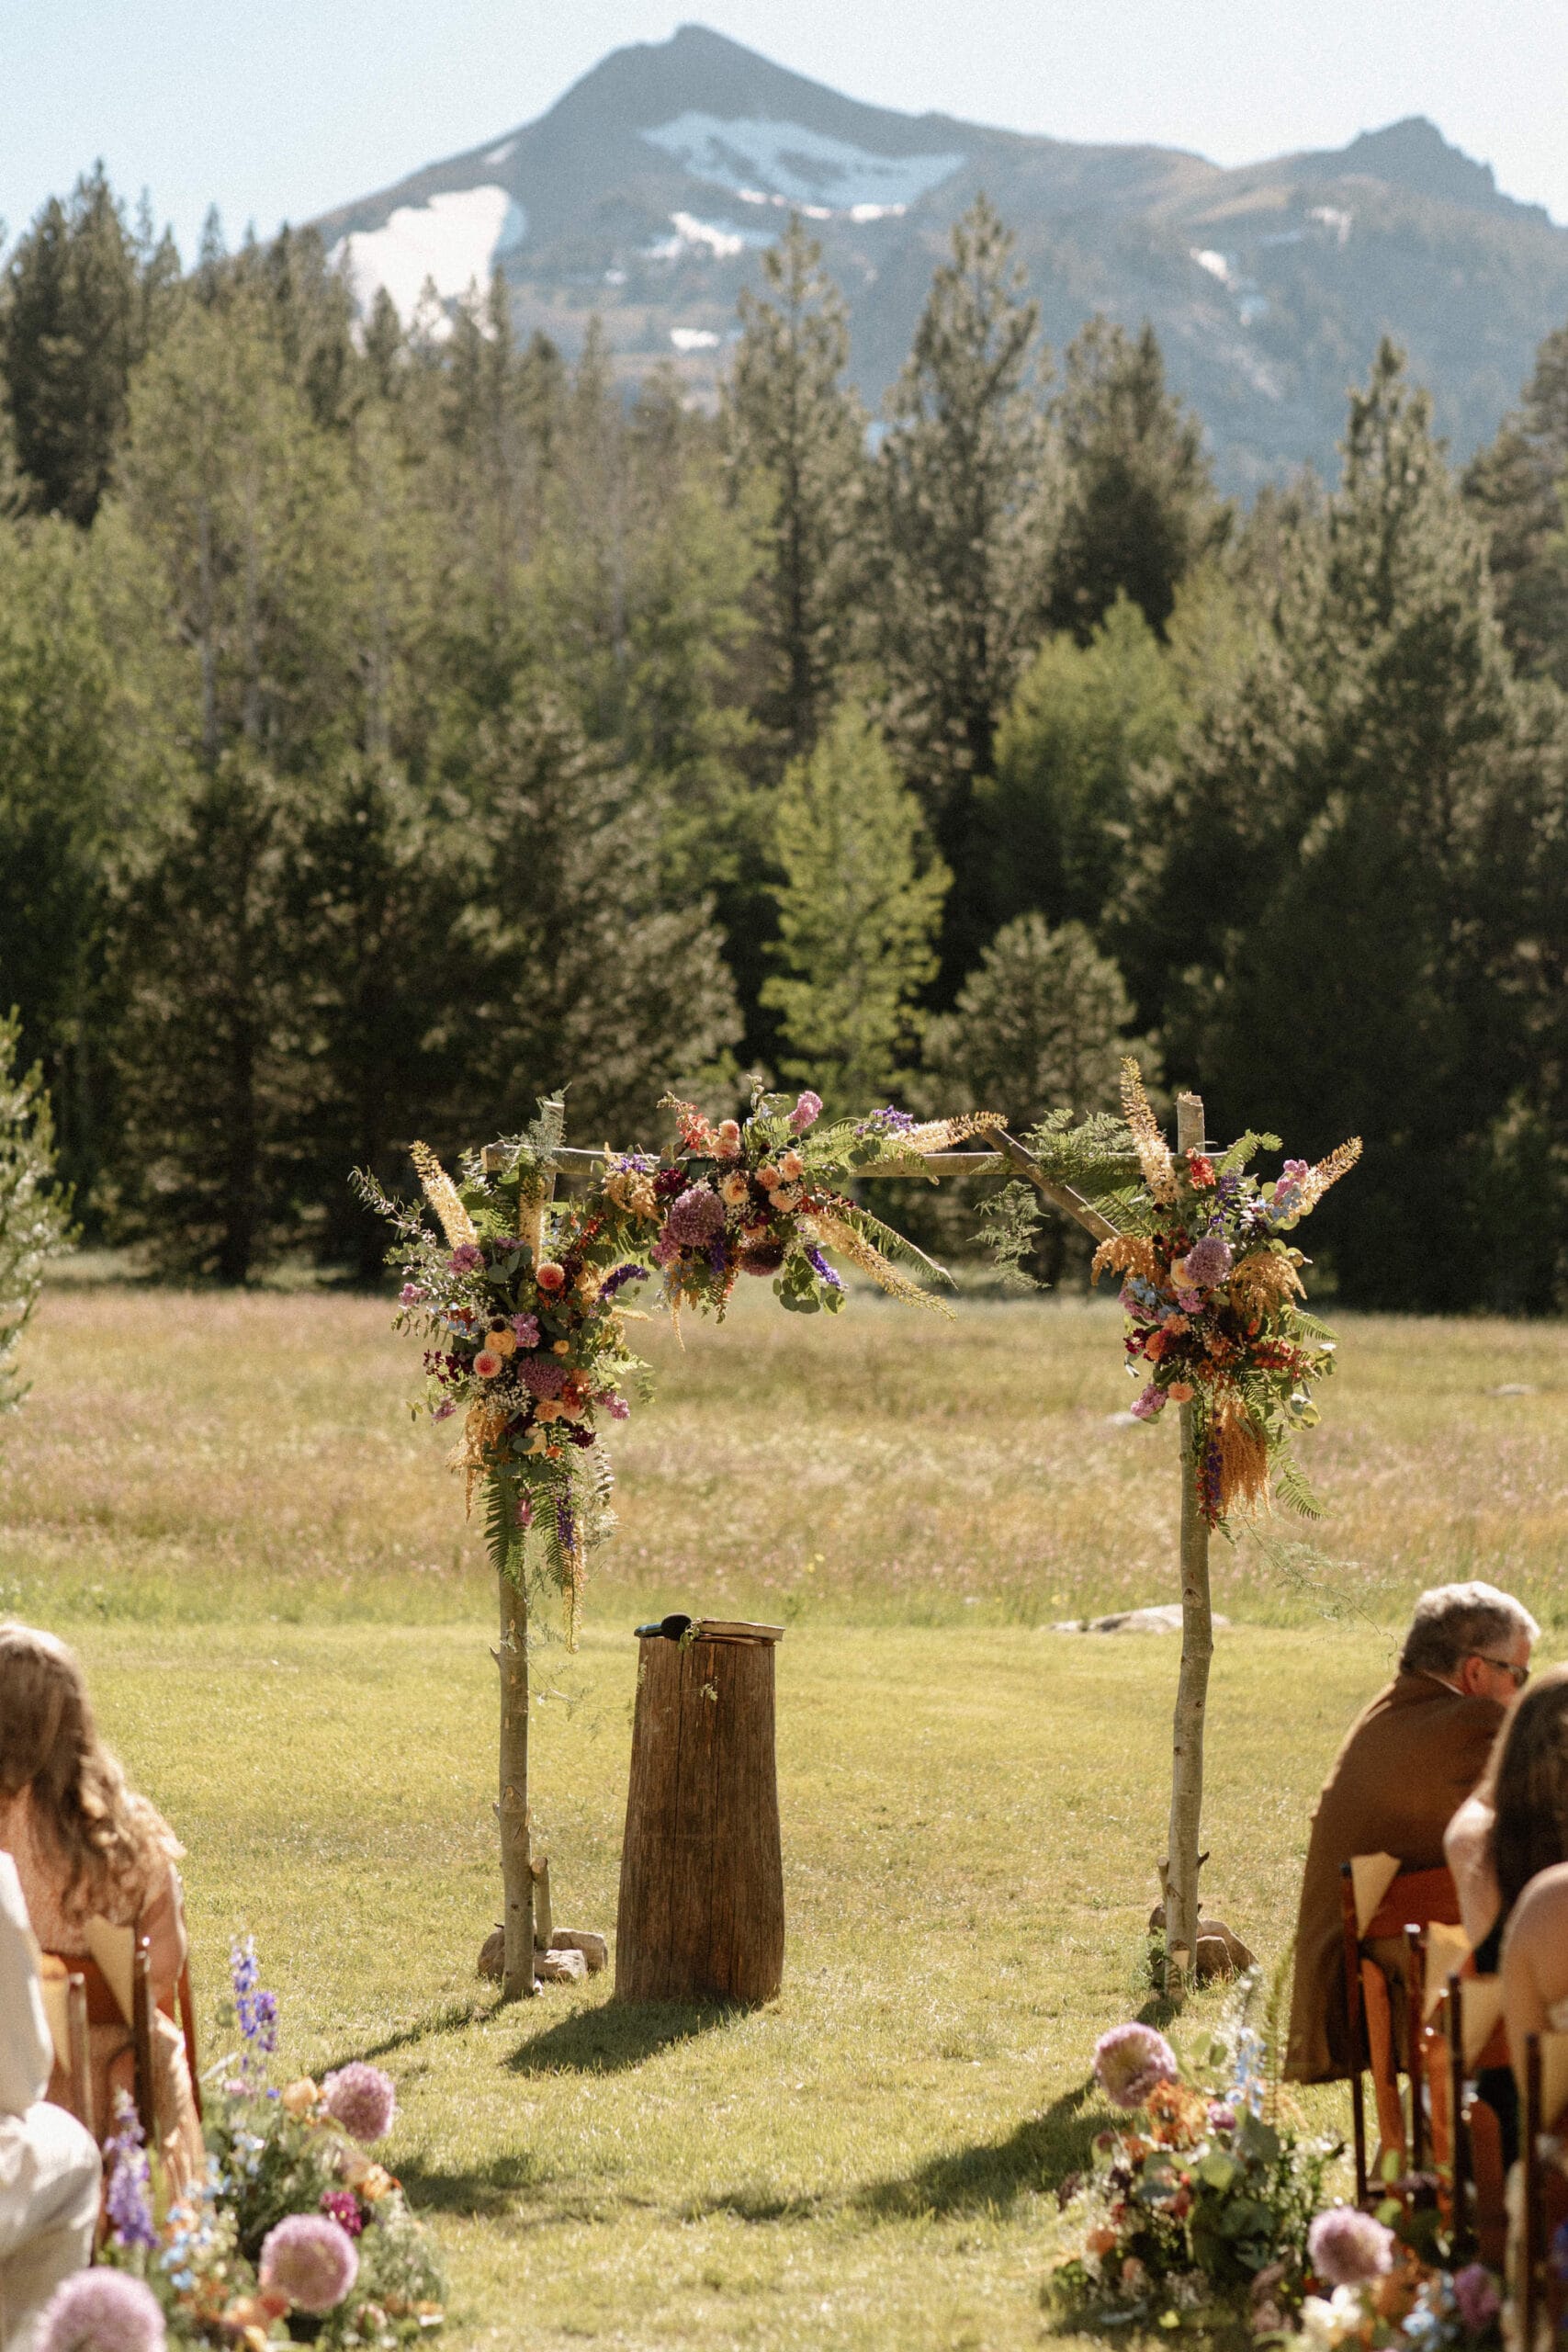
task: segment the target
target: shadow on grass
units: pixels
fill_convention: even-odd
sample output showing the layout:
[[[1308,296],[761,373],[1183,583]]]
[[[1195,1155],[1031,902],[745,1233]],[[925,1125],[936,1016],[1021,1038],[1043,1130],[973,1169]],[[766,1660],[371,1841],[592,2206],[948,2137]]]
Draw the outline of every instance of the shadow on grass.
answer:
[[[526,2075],[569,2072],[606,2075],[634,2068],[665,2050],[722,2026],[740,2013],[728,2006],[622,2003],[609,2000],[574,2012],[521,2042],[505,2063],[511,2072]]]
[[[542,2163],[529,2151],[504,2153],[463,2170],[450,2171],[428,2165],[421,2155],[401,2159],[398,2177],[418,2208],[468,2218],[492,2218],[507,2213],[518,2193],[541,2186],[549,2176]]]
[[[1091,2079],[1059,2097],[1044,2113],[1026,2120],[1004,2141],[985,2143],[935,2158],[906,2176],[869,2185],[852,2200],[861,2210],[884,2216],[940,2215],[982,2211],[1005,2213],[1021,2196],[1054,2190],[1071,2175],[1088,2168],[1093,2137],[1113,2121],[1098,2099],[1089,2105],[1094,2086]]]
[[[493,2015],[498,2003],[472,1997],[449,2001],[370,2044],[357,2047],[330,2061],[319,2070],[323,2073],[358,2060],[372,2062],[418,2043],[433,2036],[457,2031]]]

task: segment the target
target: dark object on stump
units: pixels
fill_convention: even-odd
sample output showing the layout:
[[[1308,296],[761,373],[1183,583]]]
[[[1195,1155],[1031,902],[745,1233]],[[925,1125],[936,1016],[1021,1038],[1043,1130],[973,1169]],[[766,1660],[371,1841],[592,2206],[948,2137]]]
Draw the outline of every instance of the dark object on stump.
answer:
[[[668,1618],[658,1627],[639,1629],[639,1663],[616,1938],[616,1997],[635,2002],[722,2000],[754,2006],[776,1996],[782,1981],[784,1941],[783,1877],[774,1750],[774,1647],[783,1628],[701,1619],[673,1633]]]

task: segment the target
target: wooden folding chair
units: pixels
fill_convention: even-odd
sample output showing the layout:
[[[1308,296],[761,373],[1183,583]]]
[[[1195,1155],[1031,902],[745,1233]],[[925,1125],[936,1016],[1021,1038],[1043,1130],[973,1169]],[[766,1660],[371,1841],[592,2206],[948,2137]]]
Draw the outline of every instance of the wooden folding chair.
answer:
[[[1509,2064],[1506,2037],[1502,2022],[1500,1978],[1452,1971],[1440,1998],[1440,2030],[1427,2027],[1428,2080],[1433,2089],[1433,2150],[1435,2164],[1450,2172],[1450,2221],[1454,2261],[1474,2251],[1490,2268],[1502,2269],[1507,2232],[1501,2120],[1495,2108],[1473,2086],[1479,2074]],[[1438,2129],[1438,2085],[1446,2076],[1447,2098],[1442,2101],[1444,2131]]]
[[[40,1978],[44,2005],[57,2064],[68,2080],[70,2110],[96,2139],[96,2135],[88,2037],[88,2012],[85,1982],[82,1972],[71,1970],[62,1956],[48,1952],[40,1955]]]
[[[1395,2046],[1389,1981],[1381,1963],[1369,1948],[1378,1941],[1397,1941],[1401,1948],[1412,2064],[1417,2064],[1420,1990],[1411,1974],[1409,1935],[1435,1922],[1452,1927],[1460,1922],[1457,1891],[1448,1868],[1402,1869],[1395,1857],[1359,1856],[1342,1867],[1342,1905],[1345,1988],[1352,2063],[1351,2093],[1358,2202],[1367,2204],[1370,2196],[1362,2074],[1371,2071],[1382,2143],[1404,2154],[1421,2128],[1415,2119],[1407,2135],[1399,2085],[1399,2054]]]
[[[1552,2344],[1562,2316],[1564,2294],[1551,2256],[1552,2236],[1568,2218],[1568,2175],[1564,2174],[1562,2152],[1551,2136],[1568,2107],[1568,2032],[1551,2032],[1527,2036],[1522,2154],[1524,2187],[1520,2291],[1523,2352],[1534,2352],[1543,2316],[1549,2320]]]

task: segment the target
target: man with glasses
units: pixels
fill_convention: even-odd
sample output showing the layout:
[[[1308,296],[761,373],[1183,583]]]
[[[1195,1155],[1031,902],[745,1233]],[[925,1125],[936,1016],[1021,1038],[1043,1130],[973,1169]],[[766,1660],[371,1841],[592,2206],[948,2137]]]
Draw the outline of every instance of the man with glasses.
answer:
[[[1445,1828],[1483,1775],[1492,1742],[1508,1705],[1529,1676],[1530,1651],[1540,1627],[1519,1602],[1487,1583],[1473,1581],[1428,1589],[1417,1602],[1395,1677],[1352,1724],[1322,1791],[1311,1826],[1298,1919],[1292,2017],[1284,2073],[1289,2080],[1314,2081],[1348,2077],[1352,2069],[1344,1987],[1341,1870],[1355,1856],[1382,1852],[1415,1869],[1443,1864]]]

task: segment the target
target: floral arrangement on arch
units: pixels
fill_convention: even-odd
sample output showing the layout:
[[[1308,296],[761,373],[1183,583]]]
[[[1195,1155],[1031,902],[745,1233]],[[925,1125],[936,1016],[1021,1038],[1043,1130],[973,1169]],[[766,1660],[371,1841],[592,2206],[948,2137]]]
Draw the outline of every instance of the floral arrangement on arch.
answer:
[[[99,2267],[66,2283],[42,2323],[41,2343],[66,2352],[85,2344],[242,2347],[254,2352],[306,2336],[335,2351],[405,2345],[443,2323],[445,2291],[438,2255],[392,2174],[369,2152],[388,2135],[397,2116],[395,2084],[379,2067],[354,2061],[317,2082],[300,2077],[278,2090],[268,2079],[278,2019],[276,1998],[258,1984],[254,1944],[249,1938],[232,1946],[233,2021],[240,2040],[207,2113],[208,2176],[198,2188],[172,2199],[156,2154],[147,2149],[132,2103],[121,2092],[106,2155],[106,2235]]]
[[[1135,1060],[1122,1063],[1122,1104],[1143,1185],[1119,1211],[1120,1231],[1096,1250],[1092,1271],[1121,1273],[1128,1370],[1144,1384],[1132,1409],[1140,1419],[1154,1420],[1169,1403],[1191,1406],[1197,1498],[1207,1524],[1218,1527],[1235,1511],[1266,1504],[1272,1488],[1309,1518],[1322,1511],[1288,1453],[1292,1436],[1318,1419],[1311,1389],[1333,1370],[1335,1344],[1331,1331],[1304,1310],[1301,1269],[1309,1261],[1286,1238],[1361,1154],[1360,1139],[1353,1137],[1316,1165],[1288,1159],[1279,1179],[1264,1182],[1247,1171],[1258,1150],[1279,1148],[1279,1137],[1249,1132],[1220,1155],[1172,1152],[1154,1118]]]
[[[663,1154],[605,1151],[584,1189],[558,1200],[550,1197],[563,1113],[548,1102],[527,1133],[464,1155],[456,1182],[423,1143],[412,1154],[439,1232],[361,1172],[355,1187],[397,1229],[389,1259],[403,1273],[397,1322],[424,1339],[425,1407],[437,1422],[462,1416],[451,1466],[485,1491],[487,1540],[496,1569],[520,1581],[532,1555],[562,1589],[574,1638],[588,1551],[612,1529],[604,1427],[629,1415],[628,1388],[648,1394],[649,1368],[631,1350],[626,1327],[636,1298],[655,1295],[676,1318],[684,1308],[722,1317],[741,1277],[768,1278],[780,1306],[797,1313],[840,1310],[847,1293],[834,1254],[901,1301],[945,1309],[904,1262],[938,1275],[942,1272],[844,1190],[866,1170],[918,1174],[929,1155],[1003,1123],[989,1114],[922,1123],[889,1106],[858,1121],[822,1124],[819,1097],[772,1095],[758,1084],[747,1119],[712,1122],[691,1102],[666,1097],[678,1138]]]

